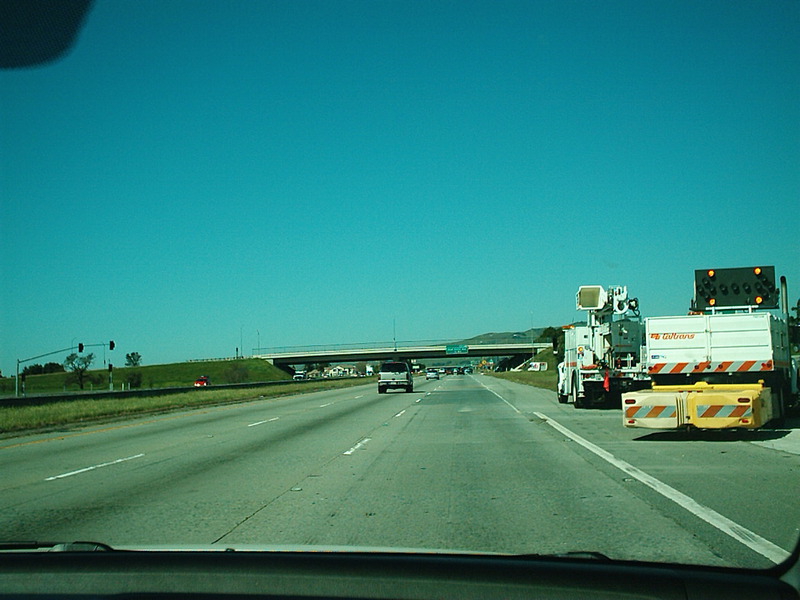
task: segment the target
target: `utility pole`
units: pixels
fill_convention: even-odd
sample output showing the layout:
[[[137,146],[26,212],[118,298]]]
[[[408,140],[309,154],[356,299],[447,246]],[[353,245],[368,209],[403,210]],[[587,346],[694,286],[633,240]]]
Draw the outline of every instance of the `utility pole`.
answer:
[[[530,314],[531,322],[530,334],[531,346],[531,362],[532,364],[534,357],[535,359],[535,354],[533,326],[533,312],[532,310]]]

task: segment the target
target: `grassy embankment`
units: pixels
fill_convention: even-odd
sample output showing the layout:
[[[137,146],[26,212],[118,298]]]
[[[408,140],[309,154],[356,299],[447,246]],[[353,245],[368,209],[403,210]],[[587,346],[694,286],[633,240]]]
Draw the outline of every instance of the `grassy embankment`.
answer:
[[[549,365],[546,371],[533,372],[527,371],[487,372],[487,374],[500,378],[515,382],[555,391],[557,386],[557,361],[551,349],[544,349],[536,355],[535,360],[539,362],[545,362]]]
[[[270,381],[291,379],[290,375],[262,359],[241,359],[236,360],[191,362],[131,367],[113,367],[113,380],[115,389],[119,390],[124,383],[133,382],[132,389],[137,389],[136,378],[140,381],[138,387],[142,389],[189,386],[201,375],[209,376],[212,384],[219,384]],[[69,373],[62,372],[43,375],[33,375],[26,378],[26,393],[30,395],[81,391],[78,385]],[[106,367],[87,371],[87,380],[82,391],[101,390],[109,390],[109,373]],[[14,395],[14,377],[0,378],[0,395]]]
[[[211,387],[147,397],[83,399],[56,398],[47,404],[9,407],[0,405],[0,433],[46,428],[126,417],[135,415],[262,399],[350,386],[372,382],[372,378],[334,379],[276,385],[243,389],[215,389]],[[262,359],[185,363],[140,367],[136,368],[145,373],[142,387],[166,387],[191,384],[198,375],[208,375],[213,383],[229,383],[225,380],[232,374],[231,367],[238,369],[236,377],[241,379],[243,366],[248,367],[248,381],[273,381],[286,380],[289,376]],[[65,373],[27,377],[27,384],[38,378],[50,379],[50,386],[38,381],[35,389],[58,392]],[[115,368],[113,381],[119,380]]]

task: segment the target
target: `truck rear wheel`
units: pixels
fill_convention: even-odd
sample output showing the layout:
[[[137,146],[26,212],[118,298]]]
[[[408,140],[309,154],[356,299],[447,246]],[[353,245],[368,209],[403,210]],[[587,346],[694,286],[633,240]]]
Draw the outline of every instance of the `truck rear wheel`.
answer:
[[[378,389],[378,393],[381,394],[386,392],[386,388],[381,386],[379,386]]]
[[[772,388],[773,402],[772,402],[775,415],[770,424],[774,428],[783,428],[785,425],[785,418],[788,407],[788,398],[789,396],[783,385]]]
[[[584,401],[579,397],[578,386],[578,381],[576,377],[573,383],[572,392],[572,402],[576,408],[584,408]]]

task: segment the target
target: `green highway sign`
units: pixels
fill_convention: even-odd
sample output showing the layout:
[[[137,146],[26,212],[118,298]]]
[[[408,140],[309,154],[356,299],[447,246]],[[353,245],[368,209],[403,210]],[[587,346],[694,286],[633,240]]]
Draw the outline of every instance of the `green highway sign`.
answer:
[[[457,354],[468,354],[469,350],[468,345],[446,345],[446,355]]]

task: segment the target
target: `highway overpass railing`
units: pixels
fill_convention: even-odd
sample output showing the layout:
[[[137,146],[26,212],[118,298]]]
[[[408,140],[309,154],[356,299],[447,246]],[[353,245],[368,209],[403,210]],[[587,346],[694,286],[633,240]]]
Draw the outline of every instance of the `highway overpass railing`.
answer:
[[[512,342],[504,342],[493,340],[469,341],[448,339],[412,341],[391,341],[354,343],[264,347],[252,349],[252,355],[295,354],[302,354],[322,352],[332,352],[354,350],[382,350],[388,348],[395,348],[400,349],[464,345],[472,347],[480,346],[515,345],[540,348],[549,347],[550,343],[534,342],[521,338]]]

